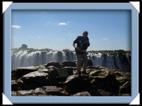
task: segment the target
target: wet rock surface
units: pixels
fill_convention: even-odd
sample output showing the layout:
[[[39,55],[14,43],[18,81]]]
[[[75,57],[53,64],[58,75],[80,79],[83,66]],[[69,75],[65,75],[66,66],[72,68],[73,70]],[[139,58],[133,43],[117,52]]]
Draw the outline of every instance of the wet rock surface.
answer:
[[[74,75],[74,71],[76,71],[76,65],[74,65],[74,62],[65,62],[62,64],[60,64],[56,62],[52,62],[42,66],[29,67],[25,67],[15,70],[17,71],[12,72],[12,79],[11,83],[12,89],[12,95],[19,96],[70,96],[114,96],[131,95],[131,76],[130,72],[126,72],[122,70],[114,69],[110,69],[103,66],[94,66],[90,65],[93,64],[90,62],[87,69],[86,70],[86,74],[78,75]]]

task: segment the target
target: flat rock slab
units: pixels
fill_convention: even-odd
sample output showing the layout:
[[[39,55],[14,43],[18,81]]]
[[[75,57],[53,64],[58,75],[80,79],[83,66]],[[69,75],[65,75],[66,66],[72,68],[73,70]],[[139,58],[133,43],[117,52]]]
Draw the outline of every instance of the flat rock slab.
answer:
[[[34,71],[38,70],[39,67],[37,66],[31,66],[29,67],[20,67],[15,70],[12,71],[12,78],[13,80],[17,80],[18,79],[24,75]]]

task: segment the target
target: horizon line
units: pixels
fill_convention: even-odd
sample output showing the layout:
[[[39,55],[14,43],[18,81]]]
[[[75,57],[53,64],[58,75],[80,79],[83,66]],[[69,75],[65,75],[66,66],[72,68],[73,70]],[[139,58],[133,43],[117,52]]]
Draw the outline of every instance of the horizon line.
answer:
[[[129,49],[90,49],[86,51],[112,51],[119,50],[128,51],[132,51]],[[76,49],[63,48],[65,49],[58,49],[44,48],[24,48],[26,49],[30,49],[39,50],[46,49],[53,50],[57,51],[68,50],[74,51]],[[20,47],[18,48],[10,48],[13,49],[23,49]]]

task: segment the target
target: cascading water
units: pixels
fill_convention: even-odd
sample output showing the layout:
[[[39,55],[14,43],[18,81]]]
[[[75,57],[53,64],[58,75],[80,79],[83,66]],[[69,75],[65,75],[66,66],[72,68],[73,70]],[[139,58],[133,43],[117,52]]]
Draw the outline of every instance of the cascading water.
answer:
[[[59,62],[61,63],[65,61],[74,61],[76,60],[76,56],[74,52],[70,51],[57,51],[53,50],[49,51],[37,51],[23,50],[19,50],[17,51],[12,53],[12,69],[16,69],[18,67],[24,67],[28,66],[37,65],[46,64],[50,62]]]
[[[19,49],[21,50],[12,51],[12,69],[15,69],[19,67],[24,67],[28,66],[39,65],[46,64],[50,62],[59,62],[61,63],[65,61],[76,61],[76,55],[74,51],[68,50],[57,51],[55,50],[35,50],[23,49]],[[122,55],[117,53],[117,54],[104,53],[98,52],[90,52],[92,51],[88,52],[88,59],[90,59],[95,67],[97,65],[105,66],[109,68],[112,68],[123,69],[127,67],[130,67],[130,54],[128,55],[129,54]]]

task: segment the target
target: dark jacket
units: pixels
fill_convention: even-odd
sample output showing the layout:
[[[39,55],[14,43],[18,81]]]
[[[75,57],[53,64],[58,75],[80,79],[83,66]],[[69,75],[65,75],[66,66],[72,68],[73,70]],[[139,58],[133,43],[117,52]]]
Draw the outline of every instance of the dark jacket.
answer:
[[[79,48],[81,50],[75,49],[76,53],[80,53],[80,54],[87,50],[87,49],[90,45],[89,38],[87,37],[82,36],[78,36],[74,41],[73,43],[75,44],[76,43],[77,44],[77,48]]]

